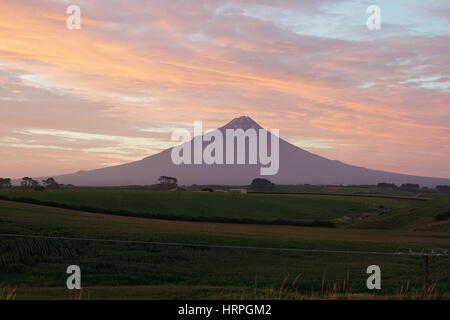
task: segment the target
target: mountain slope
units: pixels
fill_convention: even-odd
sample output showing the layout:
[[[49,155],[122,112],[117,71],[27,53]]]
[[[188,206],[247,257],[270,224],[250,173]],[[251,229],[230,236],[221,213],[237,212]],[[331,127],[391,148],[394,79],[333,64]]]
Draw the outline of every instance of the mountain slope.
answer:
[[[350,165],[337,161],[324,158],[306,151],[291,144],[280,138],[279,143],[279,172],[272,176],[260,176],[260,164],[252,165],[209,165],[205,164],[177,165],[173,164],[171,158],[172,148],[139,161],[116,166],[64,175],[56,177],[57,182],[82,186],[106,186],[145,185],[156,184],[159,176],[163,175],[176,177],[180,185],[199,184],[245,185],[250,183],[255,177],[267,178],[277,184],[373,184],[381,182],[387,182],[399,184],[406,183],[417,183],[423,186],[433,186],[441,184],[450,184],[450,179],[421,177],[405,175],[369,169]],[[250,128],[261,129],[259,125],[247,116],[234,119],[223,127],[217,129],[224,133],[226,129],[241,129],[246,130]],[[195,137],[189,144],[202,137]],[[246,154],[250,146],[246,143]],[[207,145],[204,141],[203,148]]]

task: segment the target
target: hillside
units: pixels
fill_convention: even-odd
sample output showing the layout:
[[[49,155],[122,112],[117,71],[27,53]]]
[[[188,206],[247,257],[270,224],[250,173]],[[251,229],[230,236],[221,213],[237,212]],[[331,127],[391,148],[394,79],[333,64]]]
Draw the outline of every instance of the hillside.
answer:
[[[396,208],[389,213],[370,218],[355,224],[351,227],[359,228],[380,229],[403,229],[410,230],[426,228],[428,224],[436,223],[436,218],[440,215],[450,212],[450,197],[445,197],[447,198],[436,199],[429,201],[418,203],[417,206],[411,207]],[[447,229],[442,231],[450,232],[450,225]]]

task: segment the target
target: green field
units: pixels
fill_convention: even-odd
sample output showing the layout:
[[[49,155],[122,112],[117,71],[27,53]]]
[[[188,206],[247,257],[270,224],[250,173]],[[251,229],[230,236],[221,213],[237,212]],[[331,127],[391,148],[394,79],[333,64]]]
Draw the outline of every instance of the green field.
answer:
[[[418,201],[369,197],[321,195],[280,195],[213,193],[179,192],[165,192],[134,190],[98,189],[48,190],[41,192],[37,191],[16,189],[14,190],[0,191],[0,196],[7,196],[13,198],[28,198],[58,203],[72,206],[76,209],[80,209],[84,206],[100,208],[107,210],[123,210],[143,216],[147,215],[171,215],[191,217],[227,218],[248,219],[267,221],[278,219],[295,220],[329,220],[338,218],[348,215],[356,215],[366,213],[374,213],[390,211],[394,209],[416,206]]]
[[[0,236],[0,287],[4,287],[3,296],[13,291],[16,299],[27,298],[88,298],[214,299],[327,297],[333,293],[345,293],[353,297],[373,295],[365,286],[367,265],[378,264],[382,270],[382,290],[376,293],[377,297],[390,296],[403,292],[399,297],[408,297],[417,293],[421,284],[421,258],[401,256],[308,253],[232,248],[214,248],[64,240],[16,238]],[[337,228],[313,228],[290,226],[232,224],[160,220],[84,212],[0,200],[0,233],[40,235],[58,237],[107,239],[217,245],[371,251],[396,251],[401,247],[428,248],[439,247],[450,248],[450,236],[449,232],[398,230],[376,230]],[[370,219],[383,219],[395,213],[398,226],[403,226],[404,216],[410,213],[408,208],[434,205],[432,201],[426,202],[391,199],[373,199],[326,196],[290,196],[217,194],[104,190],[61,190],[40,192],[20,191],[20,196],[31,196],[74,203],[95,203],[106,207],[121,206],[135,210],[159,210],[170,213],[179,208],[186,214],[191,214],[184,206],[193,209],[207,207],[199,214],[237,214],[244,204],[245,214],[255,216],[259,211],[274,216],[287,215],[297,218],[305,218],[309,207],[326,219],[339,216],[351,208],[355,210],[366,210],[375,204],[392,207],[392,211]],[[430,276],[436,298],[448,297],[450,290],[450,262],[448,258],[431,258]],[[65,287],[67,265],[78,264],[82,270],[82,293],[69,292]],[[420,224],[431,222],[435,213],[430,213]],[[421,209],[415,213],[422,219]],[[450,208],[444,203],[443,210]]]
[[[418,203],[414,206],[399,208],[392,210],[389,214],[378,215],[364,221],[360,221],[352,226],[358,228],[394,229],[418,229],[423,228],[432,223],[435,222],[438,216],[446,213],[450,216],[450,197],[444,197]],[[446,230],[450,232],[450,226],[446,223]]]

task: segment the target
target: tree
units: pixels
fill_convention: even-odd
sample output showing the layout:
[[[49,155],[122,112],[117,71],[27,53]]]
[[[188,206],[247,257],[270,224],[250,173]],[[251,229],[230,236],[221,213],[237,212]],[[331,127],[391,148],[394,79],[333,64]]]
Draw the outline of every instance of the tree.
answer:
[[[0,188],[10,188],[12,187],[11,180],[12,179],[6,178],[0,178]]]
[[[448,185],[439,185],[435,188],[439,191],[443,193],[450,193],[450,186]]]
[[[33,179],[29,177],[24,177],[23,179],[22,177],[21,186],[24,188],[37,188],[39,186],[39,182],[38,181]]]
[[[402,184],[400,187],[400,188],[405,189],[414,189],[412,190],[420,189],[420,185],[418,184],[413,184],[407,183],[409,184]]]
[[[23,177],[21,183],[21,187],[26,188],[28,188],[29,187],[31,178],[27,177]]]
[[[266,179],[260,178],[254,178],[252,182],[250,187],[252,190],[259,191],[273,191],[275,184],[274,184],[270,181]]]
[[[391,183],[379,183],[378,182],[377,187],[382,188],[394,188],[394,189],[398,187],[395,184]]]
[[[60,187],[60,186],[53,177],[51,177],[41,181],[43,182],[43,183],[46,188],[55,189]]]
[[[177,187],[177,179],[173,177],[164,176],[160,176],[159,180],[158,178],[160,188],[165,189],[171,189]]]
[[[38,188],[40,185],[38,181],[33,179],[31,179],[31,188]]]

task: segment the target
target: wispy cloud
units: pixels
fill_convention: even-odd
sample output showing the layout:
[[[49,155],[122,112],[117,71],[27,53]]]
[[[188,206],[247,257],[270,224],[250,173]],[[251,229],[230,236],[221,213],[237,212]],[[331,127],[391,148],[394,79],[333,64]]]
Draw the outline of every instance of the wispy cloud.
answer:
[[[208,127],[216,127],[241,114],[248,114],[269,128],[280,128],[282,136],[290,137],[300,145],[326,156],[369,167],[418,174],[449,177],[450,102],[450,33],[447,20],[435,18],[444,15],[448,6],[444,0],[430,4],[419,1],[380,1],[384,24],[381,30],[372,32],[365,27],[367,1],[296,0],[264,1],[256,0],[166,1],[158,0],[108,1],[108,5],[98,1],[78,0],[82,10],[82,30],[66,30],[66,2],[53,0],[18,2],[0,0],[0,109],[6,122],[0,129],[0,136],[21,139],[0,144],[2,153],[13,153],[21,160],[14,165],[6,161],[0,167],[0,175],[20,174],[26,169],[44,176],[49,169],[65,172],[136,159],[156,152],[170,145],[170,130],[179,123],[185,125],[201,119]],[[64,160],[51,165],[44,162],[50,157]],[[32,159],[24,155],[35,145]]]

